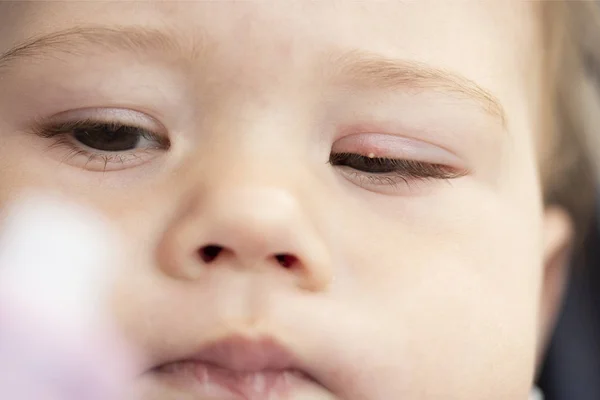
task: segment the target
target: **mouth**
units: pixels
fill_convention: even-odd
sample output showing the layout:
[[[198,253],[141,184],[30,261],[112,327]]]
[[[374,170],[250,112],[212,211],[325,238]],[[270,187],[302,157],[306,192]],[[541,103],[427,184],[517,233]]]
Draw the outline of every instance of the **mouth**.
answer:
[[[169,385],[195,394],[201,398],[240,400],[289,399],[303,392],[312,392],[322,385],[307,372],[290,351],[272,339],[253,341],[238,337],[233,337],[214,342],[187,358],[165,363],[152,369],[152,374]]]

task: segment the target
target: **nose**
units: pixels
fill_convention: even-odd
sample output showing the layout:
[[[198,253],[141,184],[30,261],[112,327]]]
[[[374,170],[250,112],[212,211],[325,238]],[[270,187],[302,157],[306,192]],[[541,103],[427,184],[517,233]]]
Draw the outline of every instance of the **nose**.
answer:
[[[243,271],[250,269],[274,276],[286,277],[303,289],[314,291],[325,289],[331,281],[331,271],[330,256],[326,245],[316,228],[304,214],[301,204],[294,196],[282,189],[265,187],[230,187],[217,190],[205,190],[203,194],[195,195],[172,222],[166,231],[159,246],[159,260],[162,267],[168,274],[179,279],[199,279],[213,268],[235,268]]]

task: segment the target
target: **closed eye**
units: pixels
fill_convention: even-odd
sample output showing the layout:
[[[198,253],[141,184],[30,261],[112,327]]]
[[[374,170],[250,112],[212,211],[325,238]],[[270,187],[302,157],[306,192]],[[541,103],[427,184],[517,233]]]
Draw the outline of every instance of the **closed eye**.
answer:
[[[372,157],[351,153],[332,153],[329,160],[330,164],[334,166],[350,168],[356,171],[371,174],[386,175],[398,175],[408,179],[453,179],[463,176],[467,173],[445,165],[405,159],[400,159]]]
[[[469,171],[459,169],[442,164],[406,159],[397,159],[365,156],[360,154],[343,152],[341,153],[331,153],[329,163],[333,166],[341,169],[348,178],[362,187],[378,191],[386,188],[399,189],[400,185],[408,186],[412,183],[433,180],[446,181],[467,175]]]

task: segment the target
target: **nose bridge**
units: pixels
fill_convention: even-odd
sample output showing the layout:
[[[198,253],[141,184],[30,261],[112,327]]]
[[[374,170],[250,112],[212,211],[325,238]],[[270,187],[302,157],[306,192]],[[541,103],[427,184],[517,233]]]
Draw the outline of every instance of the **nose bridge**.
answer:
[[[315,112],[313,102],[308,103],[297,94],[294,100],[281,101],[290,97],[286,88],[272,89],[247,89],[243,91],[244,95],[240,94],[212,110],[210,117],[202,117],[202,142],[195,150],[196,154],[188,158],[188,167],[212,165],[218,165],[222,171],[245,175],[243,180],[255,180],[260,179],[284,168],[288,169],[302,169],[302,163],[289,163],[290,158],[298,160],[315,152],[308,144],[314,142],[310,136],[316,131],[312,116]]]
[[[271,247],[285,247],[283,239],[287,239],[287,246],[292,246],[292,231],[313,230],[308,222],[310,215],[309,195],[310,179],[307,175],[306,161],[302,156],[302,146],[293,139],[301,135],[290,135],[290,122],[288,112],[267,102],[264,107],[244,107],[244,116],[230,119],[224,124],[219,124],[198,156],[192,157],[184,175],[189,178],[183,183],[196,210],[197,217],[205,224],[211,226],[211,235],[222,239],[228,237],[230,241],[244,234],[245,239],[237,241],[237,252],[247,257]],[[211,149],[207,154],[204,149]]]

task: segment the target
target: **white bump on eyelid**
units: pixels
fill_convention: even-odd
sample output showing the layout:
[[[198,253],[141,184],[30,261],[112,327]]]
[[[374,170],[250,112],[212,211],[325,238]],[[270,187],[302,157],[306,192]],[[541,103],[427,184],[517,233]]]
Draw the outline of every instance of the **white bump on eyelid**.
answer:
[[[436,145],[416,139],[409,138],[393,134],[374,133],[359,133],[346,136],[338,140],[333,146],[332,150],[337,153],[354,153],[361,154],[370,158],[378,157],[387,158],[409,159],[417,161],[429,162],[433,162],[441,164],[447,164],[457,168],[464,167],[459,157],[448,150]]]

